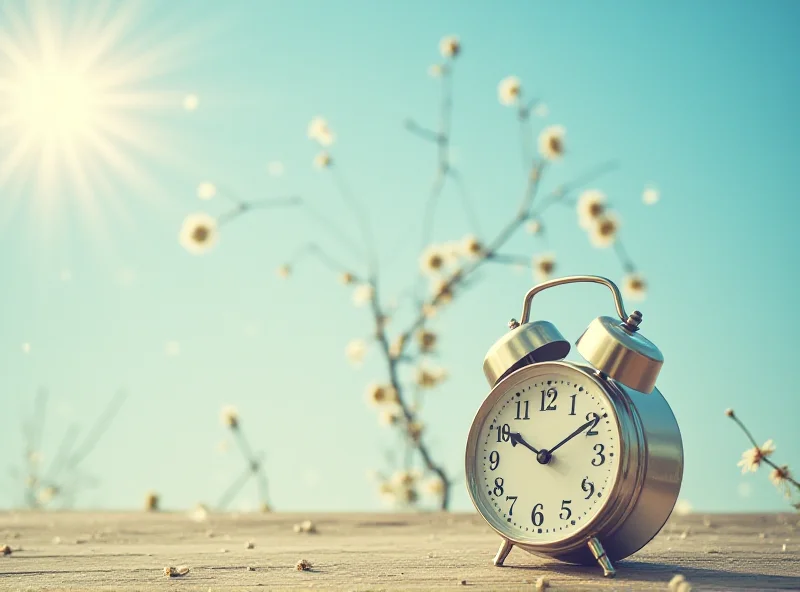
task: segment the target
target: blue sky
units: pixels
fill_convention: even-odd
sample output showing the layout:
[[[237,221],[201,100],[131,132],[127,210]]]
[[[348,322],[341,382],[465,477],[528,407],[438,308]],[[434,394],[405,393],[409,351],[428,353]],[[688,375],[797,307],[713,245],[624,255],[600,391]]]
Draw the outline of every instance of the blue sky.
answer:
[[[395,441],[364,402],[364,385],[384,377],[374,350],[360,369],[349,367],[342,352],[349,339],[369,334],[369,318],[325,269],[310,262],[285,283],[274,270],[309,239],[329,245],[325,231],[295,211],[260,212],[226,227],[216,248],[204,257],[191,257],[176,241],[182,219],[193,211],[223,212],[222,201],[199,202],[195,186],[207,179],[247,197],[299,194],[352,233],[356,231],[328,177],[310,165],[316,150],[305,134],[309,119],[322,114],[334,129],[337,168],[367,207],[386,267],[386,291],[398,294],[416,274],[418,238],[397,241],[420,226],[422,204],[436,164],[433,148],[402,130],[406,117],[433,125],[438,102],[438,82],[427,75],[442,35],[459,34],[463,45],[454,77],[453,151],[488,237],[512,215],[524,183],[514,113],[497,102],[497,82],[510,73],[520,77],[527,92],[546,101],[550,114],[536,125],[561,124],[567,128],[569,155],[543,182],[548,189],[606,160],[617,159],[621,167],[595,184],[609,195],[623,220],[622,238],[651,285],[641,331],[661,348],[667,360],[658,383],[680,422],[687,454],[683,496],[701,511],[778,510],[788,507],[763,474],[741,476],[735,464],[748,443],[722,412],[733,406],[760,440],[775,439],[777,460],[794,466],[800,454],[794,363],[796,347],[795,295],[799,286],[795,157],[800,139],[797,23],[800,9],[795,3],[701,3],[430,2],[144,2],[119,42],[120,49],[179,42],[162,67],[133,86],[169,99],[140,116],[160,133],[160,151],[128,150],[149,185],[120,176],[95,192],[96,214],[91,216],[75,188],[65,183],[46,201],[30,178],[19,173],[0,189],[0,273],[5,279],[0,317],[0,426],[8,463],[22,456],[20,424],[40,386],[52,394],[44,456],[50,457],[71,420],[87,426],[120,387],[131,393],[117,420],[83,467],[102,482],[79,499],[82,506],[139,507],[147,489],[160,491],[165,507],[179,508],[216,498],[241,467],[241,459],[217,449],[226,435],[218,417],[222,405],[236,404],[255,447],[265,450],[273,504],[281,510],[349,510],[382,508],[365,472],[385,467],[384,453]],[[443,337],[440,361],[452,378],[425,403],[431,448],[460,479],[464,441],[472,417],[487,391],[481,368],[484,354],[519,308],[532,276],[493,267],[434,324]],[[521,233],[507,251],[526,255],[552,249],[562,274],[590,273],[622,278],[613,253],[592,248],[569,209],[554,209],[546,219],[548,243]],[[593,317],[614,312],[607,294],[598,288],[576,287],[536,299],[539,313],[574,341]],[[469,231],[452,186],[444,192],[435,240],[458,239]],[[648,182],[657,185],[663,197],[654,207],[641,204],[641,191]],[[0,489],[0,506],[19,501],[9,479]],[[471,509],[465,488],[455,486],[454,509]],[[200,108],[187,113],[180,104],[187,93],[197,93]],[[267,174],[271,160],[284,163],[282,177]],[[180,355],[165,356],[165,343],[179,342]],[[252,504],[256,492],[248,490],[242,501]]]

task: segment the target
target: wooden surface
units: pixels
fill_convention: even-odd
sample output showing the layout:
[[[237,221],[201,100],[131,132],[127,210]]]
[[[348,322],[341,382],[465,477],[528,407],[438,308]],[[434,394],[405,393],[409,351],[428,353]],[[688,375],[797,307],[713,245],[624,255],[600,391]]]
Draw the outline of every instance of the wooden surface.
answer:
[[[504,568],[493,567],[490,562],[500,542],[476,514],[273,514],[211,515],[202,523],[179,513],[51,513],[0,512],[0,545],[9,544],[14,553],[0,558],[0,590],[254,590],[279,589],[400,590],[411,589],[534,590],[537,577],[546,577],[552,590],[665,590],[672,575],[683,574],[696,590],[735,590],[800,589],[800,515],[722,515],[673,517],[657,538],[636,555],[619,565],[617,579],[602,579],[599,569],[567,565],[538,558],[517,549],[512,551]],[[318,529],[318,534],[295,534],[292,525],[309,518]],[[187,565],[190,573],[180,578],[165,578],[163,567]],[[296,572],[295,565],[302,558],[314,564],[311,571]],[[255,548],[245,548],[249,540]]]

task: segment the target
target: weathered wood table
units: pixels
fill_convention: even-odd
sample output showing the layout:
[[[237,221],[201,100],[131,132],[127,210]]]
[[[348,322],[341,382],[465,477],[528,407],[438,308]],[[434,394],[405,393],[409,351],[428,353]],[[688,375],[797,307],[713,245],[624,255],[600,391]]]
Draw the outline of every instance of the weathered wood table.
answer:
[[[567,565],[534,557],[520,550],[513,550],[504,569],[490,565],[499,541],[476,514],[264,514],[210,515],[203,522],[179,513],[58,513],[0,512],[0,545],[9,544],[13,553],[0,557],[0,590],[229,590],[286,589],[390,590],[419,589],[534,590],[537,578],[546,577],[550,590],[665,590],[673,574],[683,574],[696,590],[735,590],[800,589],[800,516],[790,514],[685,516],[673,517],[658,537],[640,553],[620,564],[617,579],[602,579],[599,569]],[[190,570],[184,577],[165,577],[164,567],[186,565]],[[310,519],[318,532],[310,534],[294,532],[294,524]],[[310,571],[297,571],[294,566],[302,558],[314,564]]]

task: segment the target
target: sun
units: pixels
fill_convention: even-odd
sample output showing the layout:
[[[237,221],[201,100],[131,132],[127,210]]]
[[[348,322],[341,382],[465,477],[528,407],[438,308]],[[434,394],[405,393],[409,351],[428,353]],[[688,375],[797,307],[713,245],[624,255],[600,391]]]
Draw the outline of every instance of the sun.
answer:
[[[176,36],[166,43],[136,34],[137,16],[135,3],[70,2],[29,2],[12,7],[11,3],[0,4],[0,193],[30,200],[41,210],[51,213],[73,195],[86,210],[96,208],[105,197],[120,194],[115,189],[150,183],[146,162],[166,153],[162,127],[156,126],[152,115],[159,111],[180,110],[183,93],[160,91],[158,85],[175,61]]]

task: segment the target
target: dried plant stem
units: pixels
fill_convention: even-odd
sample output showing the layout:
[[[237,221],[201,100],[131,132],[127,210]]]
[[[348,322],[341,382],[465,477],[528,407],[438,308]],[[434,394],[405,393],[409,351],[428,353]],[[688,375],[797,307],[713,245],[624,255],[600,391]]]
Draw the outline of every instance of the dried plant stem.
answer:
[[[761,450],[759,445],[749,430],[739,418],[738,416],[731,411],[728,416],[735,422],[755,448]],[[763,462],[774,469],[779,470],[783,470],[783,468],[778,465],[769,458],[765,456],[761,458],[761,462]],[[800,483],[788,474],[785,475],[784,480],[791,484],[800,492]]]
[[[255,454],[244,433],[238,419],[230,426],[232,434],[238,448],[246,462],[246,466],[242,473],[237,477],[233,481],[223,493],[216,506],[219,511],[225,511],[251,478],[255,480],[260,503],[268,507],[268,484],[262,461],[262,457]]]

